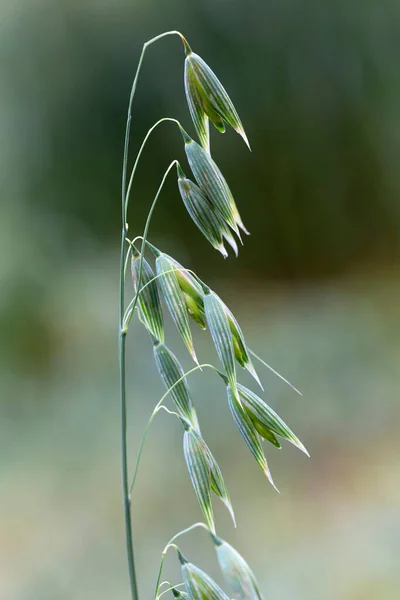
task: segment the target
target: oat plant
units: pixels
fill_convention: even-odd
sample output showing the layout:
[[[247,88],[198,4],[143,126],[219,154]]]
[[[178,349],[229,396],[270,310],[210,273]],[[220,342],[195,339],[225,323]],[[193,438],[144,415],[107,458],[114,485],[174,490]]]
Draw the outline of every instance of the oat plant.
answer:
[[[305,447],[287,425],[262,398],[262,385],[254,365],[254,359],[271,368],[249,348],[237,319],[218,294],[207,285],[198,275],[152,244],[149,239],[151,218],[168,175],[176,172],[178,193],[189,216],[210,244],[224,257],[228,256],[227,246],[237,255],[243,236],[248,234],[229,186],[211,154],[209,122],[221,133],[228,126],[233,128],[250,148],[242,123],[230,98],[217,77],[205,61],[192,51],[185,37],[177,31],[168,31],[144,43],[130,95],[124,151],[122,181],[122,230],[121,237],[119,347],[122,475],[126,546],[132,600],[139,600],[131,518],[131,501],[141,456],[150,427],[157,414],[163,411],[182,424],[183,451],[190,479],[204,520],[180,531],[167,543],[161,554],[159,572],[154,575],[154,600],[165,596],[195,600],[220,600],[232,598],[254,600],[263,598],[255,577],[245,560],[229,543],[218,536],[214,517],[212,500],[216,497],[223,501],[236,527],[233,508],[223,475],[201,429],[187,380],[191,373],[210,368],[225,388],[226,399],[234,421],[244,441],[268,480],[275,487],[263,448],[264,439],[280,449],[280,440],[287,440],[307,454]],[[129,148],[133,101],[146,49],[155,42],[169,35],[180,36],[185,54],[184,65],[184,90],[198,142],[174,118],[163,117],[150,128],[139,149],[128,178]],[[135,315],[148,332],[157,369],[166,389],[165,393],[155,406],[142,437],[135,465],[131,472],[128,465],[126,375],[126,337]],[[166,122],[172,123],[181,133],[186,159],[184,165],[174,158],[164,173],[150,208],[142,235],[133,236],[128,225],[128,210],[132,187],[139,161],[147,141],[155,128]],[[185,534],[202,527],[208,534],[227,586],[225,591],[197,566],[191,563],[177,544]],[[177,357],[167,344],[164,328],[166,308],[195,364],[188,372],[184,372]],[[211,336],[219,361],[216,365],[199,361],[194,347],[191,325],[199,327]],[[165,557],[170,550],[175,552],[181,568],[181,581],[171,582],[162,579]],[[241,384],[238,379],[239,366],[248,370],[261,390],[257,393]]]

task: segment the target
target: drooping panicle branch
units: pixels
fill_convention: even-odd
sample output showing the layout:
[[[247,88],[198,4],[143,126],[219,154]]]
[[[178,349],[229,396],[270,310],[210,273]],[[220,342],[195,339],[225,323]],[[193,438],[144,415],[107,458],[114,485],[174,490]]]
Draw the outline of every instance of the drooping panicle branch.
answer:
[[[267,364],[248,348],[244,335],[236,318],[220,297],[193,272],[149,242],[148,237],[152,216],[169,173],[176,165],[178,189],[189,216],[212,246],[226,258],[225,240],[238,253],[237,237],[241,243],[241,231],[247,234],[229,186],[211,155],[210,148],[209,121],[223,134],[226,124],[236,130],[248,144],[242,123],[231,100],[219,80],[206,63],[192,49],[179,31],[168,31],[144,43],[130,94],[126,127],[122,175],[122,223],[120,260],[119,345],[122,480],[126,546],[132,600],[139,600],[132,533],[131,499],[145,443],[155,416],[162,410],[179,419],[182,425],[184,454],[190,478],[200,507],[207,523],[197,523],[173,536],[163,551],[154,596],[156,600],[170,591],[175,598],[194,600],[202,598],[229,600],[229,596],[204,572],[190,562],[175,543],[178,537],[202,526],[211,536],[223,574],[235,597],[245,600],[263,600],[255,578],[245,561],[233,547],[217,536],[212,503],[213,492],[226,505],[236,526],[232,506],[222,473],[203,436],[190,390],[186,380],[191,373],[204,368],[212,368],[227,387],[228,401],[234,421],[257,462],[274,487],[262,444],[263,439],[280,448],[279,438],[286,440],[307,454],[305,447],[279,416],[257,395],[238,381],[238,365],[249,372],[263,389],[251,358],[255,357],[272,370]],[[176,118],[162,117],[147,132],[138,151],[127,183],[129,148],[133,101],[146,48],[155,42],[169,35],[178,35],[182,40],[185,52],[185,91],[189,109],[200,143],[191,138]],[[158,371],[167,390],[156,405],[145,428],[138,452],[131,485],[128,479],[126,372],[126,338],[132,319],[136,313],[149,334]],[[128,240],[128,209],[135,176],[142,153],[153,131],[163,122],[172,122],[177,125],[183,138],[185,154],[195,180],[188,178],[177,159],[173,160],[165,171],[149,210],[142,235]],[[185,373],[177,357],[166,344],[163,305],[166,305],[184,344],[197,365]],[[194,348],[191,321],[210,333],[222,371],[207,363],[199,364]],[[160,582],[165,558],[169,548],[176,548],[184,583]],[[125,308],[125,286],[129,263],[131,263],[133,297]],[[168,395],[172,398],[175,411],[163,404]],[[145,256],[147,248],[153,254],[149,262]],[[160,589],[165,583],[170,587],[160,593]]]

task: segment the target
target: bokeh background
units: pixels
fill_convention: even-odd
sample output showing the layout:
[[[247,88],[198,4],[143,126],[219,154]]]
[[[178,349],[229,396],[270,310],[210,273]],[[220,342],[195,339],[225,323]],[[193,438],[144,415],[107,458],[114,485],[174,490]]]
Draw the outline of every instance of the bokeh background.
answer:
[[[163,31],[178,28],[221,78],[237,106],[253,147],[251,155],[234,132],[212,136],[213,154],[230,184],[250,234],[238,258],[222,259],[204,240],[184,212],[173,175],[167,182],[150,231],[153,242],[208,281],[238,316],[250,345],[303,391],[301,398],[260,366],[266,397],[307,445],[312,457],[309,461],[292,447],[267,448],[270,465],[281,494],[276,494],[262,476],[232,423],[222,387],[210,373],[192,375],[191,385],[205,437],[224,471],[240,525],[235,532],[222,506],[216,506],[219,531],[247,557],[257,575],[266,598],[286,600],[382,600],[400,597],[400,449],[399,445],[400,335],[399,272],[400,194],[400,5],[397,0],[204,0],[200,2],[148,0],[0,0],[0,183],[1,187],[0,252],[1,395],[0,444],[0,597],[9,600],[116,600],[128,598],[120,490],[117,373],[118,250],[120,226],[120,173],[127,101],[142,42]],[[133,506],[141,597],[150,599],[162,549],[173,533],[201,518],[184,466],[180,426],[169,416],[161,414],[148,440]],[[183,94],[183,54],[180,39],[171,37],[151,47],[147,53],[134,106],[132,149],[137,147],[150,125],[161,116],[174,116],[193,132]],[[133,461],[140,432],[162,391],[147,337],[136,322],[128,344],[130,456]],[[155,132],[142,159],[135,184],[130,215],[131,232],[140,233],[150,203],[166,166],[176,157],[185,163],[182,141],[174,126],[166,124]],[[181,547],[193,561],[221,581],[210,542],[200,530],[182,541]],[[202,360],[216,360],[207,335],[195,332],[196,346]],[[168,342],[189,369],[190,363],[172,327],[168,325]],[[178,580],[177,559],[171,554],[166,563],[165,577]]]

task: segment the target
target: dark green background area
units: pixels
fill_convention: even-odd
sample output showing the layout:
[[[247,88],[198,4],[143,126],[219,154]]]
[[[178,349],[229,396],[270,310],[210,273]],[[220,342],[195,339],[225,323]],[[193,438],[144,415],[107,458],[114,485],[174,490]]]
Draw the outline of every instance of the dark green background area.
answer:
[[[400,218],[398,205],[399,181],[398,173],[400,84],[398,72],[400,45],[398,30],[400,8],[396,2],[348,2],[277,1],[273,2],[211,1],[197,3],[151,2],[56,3],[36,2],[26,6],[12,28],[6,29],[3,37],[6,84],[15,121],[11,140],[18,158],[19,174],[27,184],[25,200],[37,219],[50,216],[60,251],[80,253],[88,237],[95,247],[113,244],[118,227],[121,148],[129,91],[142,41],[168,28],[181,29],[195,49],[212,66],[232,96],[245,125],[254,152],[250,155],[235,134],[213,135],[213,154],[229,182],[252,235],[237,265],[233,260],[220,265],[187,218],[171,176],[154,220],[153,235],[174,238],[200,264],[203,258],[218,274],[222,269],[227,276],[297,279],[341,273],[358,265],[392,262],[398,258]],[[183,94],[183,54],[179,38],[169,38],[148,50],[134,107],[133,148],[137,146],[151,124],[161,116],[174,116],[193,132]],[[164,125],[152,138],[142,163],[134,190],[131,224],[140,228],[165,166],[175,157],[184,160],[181,139],[172,125]]]
[[[0,6],[0,281],[0,482],[0,597],[12,600],[123,600],[128,594],[121,510],[118,423],[117,327],[121,165],[128,96],[143,42],[163,31],[178,28],[223,82],[241,117],[252,147],[251,154],[234,131],[221,135],[212,129],[212,155],[225,175],[250,234],[237,257],[225,260],[209,246],[186,214],[173,173],[167,181],[152,221],[150,239],[210,284],[236,314],[250,346],[304,391],[301,399],[266,371],[258,370],[265,386],[264,399],[287,421],[312,454],[309,461],[287,445],[280,451],[265,449],[280,496],[266,483],[235,429],[222,388],[209,373],[195,375],[190,383],[203,434],[222,468],[240,526],[234,532],[222,507],[216,506],[218,530],[246,556],[256,572],[266,600],[390,600],[400,596],[399,553],[400,458],[398,445],[400,332],[399,274],[400,226],[400,3],[396,0],[83,0],[3,0]],[[150,436],[138,482],[134,519],[142,597],[150,597],[161,551],[170,535],[200,518],[182,457],[182,435],[178,425],[162,414]],[[184,53],[179,38],[169,37],[148,49],[134,102],[131,160],[150,126],[162,116],[175,117],[194,136],[183,88]],[[132,463],[145,422],[163,391],[155,371],[149,339],[135,321],[128,342],[128,391],[130,459]],[[166,167],[177,157],[188,172],[181,136],[173,124],[164,124],[153,134],[141,160],[133,190],[129,218],[131,237],[142,232],[145,218]],[[181,544],[185,553],[218,580],[220,576],[208,542],[200,532]],[[218,364],[207,333],[193,333],[199,360]],[[193,366],[166,315],[168,343],[187,369]],[[166,576],[178,579],[177,561],[170,557]]]

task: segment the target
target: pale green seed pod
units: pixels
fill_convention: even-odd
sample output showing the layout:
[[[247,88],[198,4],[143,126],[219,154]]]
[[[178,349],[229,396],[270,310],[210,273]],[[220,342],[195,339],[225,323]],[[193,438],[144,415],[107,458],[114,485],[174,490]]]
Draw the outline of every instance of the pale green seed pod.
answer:
[[[225,311],[224,306],[220,299],[213,291],[209,290],[205,293],[204,299],[205,313],[209,329],[219,358],[223,366],[229,382],[233,390],[237,395],[237,384],[235,364],[234,349],[232,335],[227,315]]]
[[[261,387],[262,386],[252,362],[250,356],[242,331],[234,315],[221,299],[213,292],[211,292],[212,298],[207,299],[207,306],[210,330],[216,348],[221,361],[224,366],[227,375],[232,384],[234,380],[234,365],[232,368],[230,351],[232,348],[234,357],[242,367],[247,369]]]
[[[176,269],[176,275],[178,279],[179,284],[183,292],[187,294],[193,298],[198,305],[200,309],[204,311],[204,306],[203,295],[204,297],[203,289],[197,278],[190,272],[186,269],[177,261],[170,256],[164,253],[164,254],[170,262],[172,266],[172,268]]]
[[[197,415],[193,404],[188,385],[185,378],[177,384],[175,383],[183,377],[184,372],[178,360],[172,352],[164,344],[154,343],[153,350],[157,368],[166,388],[169,389],[176,384],[170,392],[170,394],[180,415],[191,424],[193,428],[200,432]]]
[[[183,341],[194,361],[199,364],[195,353],[192,336],[189,324],[187,310],[183,293],[180,286],[174,266],[165,254],[160,254],[156,260],[156,269],[160,288],[164,299],[173,320],[181,336]]]
[[[235,358],[243,368],[246,368],[260,386],[263,390],[263,388],[253,364],[246,344],[245,339],[239,324],[235,317],[228,307],[224,303],[224,309],[227,315],[232,335],[233,341]]]
[[[228,509],[235,525],[235,520],[233,511],[228,492],[226,487],[219,467],[207,445],[199,433],[188,425],[185,425],[184,440],[184,455],[191,481],[202,512],[211,531],[215,532],[215,525],[211,497],[212,490],[219,497]]]
[[[196,302],[193,297],[183,292],[188,313],[191,318],[204,330],[206,329],[204,318],[205,317],[204,312],[199,306]]]
[[[206,196],[197,185],[186,177],[178,164],[178,185],[182,199],[190,216],[199,229],[214,248],[217,249],[225,259],[228,255],[223,243],[223,231],[222,219],[214,209]]]
[[[185,142],[185,150],[188,161],[192,171],[198,184],[211,203],[214,208],[240,238],[239,227],[247,234],[249,234],[242,221],[232,194],[228,185],[220,170],[208,153],[181,128],[182,135]]]
[[[309,456],[308,452],[302,443],[276,413],[260,398],[250,390],[241,384],[237,384],[237,396],[229,385],[227,389],[229,406],[235,422],[242,436],[259,465],[274,488],[278,491],[273,481],[261,443],[261,438],[265,439],[280,449],[280,444],[276,436],[287,440]]]
[[[255,418],[253,413],[244,402],[242,404],[247,413],[251,420],[258,434],[264,439],[268,441],[272,444],[279,449],[281,449],[281,445],[279,441],[273,432],[269,428],[256,418]]]
[[[218,586],[214,580],[203,571],[194,565],[188,562],[178,549],[178,557],[181,564],[181,569],[183,580],[185,585],[185,589],[191,600],[229,600],[229,598],[225,592]]]
[[[262,399],[253,392],[241,384],[238,384],[237,386],[241,403],[252,421],[258,433],[263,437],[278,447],[281,447],[275,435],[290,442],[308,456],[310,456],[303,444],[286,424],[273,409],[266,404]]]
[[[239,553],[230,544],[214,535],[213,540],[215,545],[217,557],[225,580],[235,595],[235,599],[240,600],[263,600],[256,578],[247,563]]]
[[[207,152],[210,152],[209,119],[213,123],[217,130],[223,133],[225,129],[224,121],[241,135],[246,144],[250,148],[244,129],[237,112],[228,94],[215,74],[200,56],[187,49],[187,54],[185,62],[185,72],[184,79],[186,96],[191,116],[201,143]]]
[[[163,316],[159,294],[157,280],[152,281],[155,276],[153,270],[145,258],[142,263],[142,269],[140,289],[141,289],[138,299],[139,317],[142,322],[151,334],[160,342],[164,343],[164,335]],[[137,286],[139,277],[140,257],[140,253],[134,252],[131,263],[133,283],[135,292],[137,291]]]
[[[229,385],[227,388],[228,400],[229,406],[236,425],[245,442],[265,475],[273,487],[278,491],[274,483],[261,443],[261,439],[251,419],[244,408],[237,394],[236,395]]]
[[[193,273],[186,269],[177,261],[170,256],[160,251],[150,243],[149,245],[157,258],[163,256],[170,264],[171,271],[173,270],[178,282],[180,288],[182,292],[188,314],[202,329],[205,329],[204,300],[204,295],[203,288],[199,280]]]
[[[238,255],[238,246],[233,234],[226,222],[224,222],[221,218],[221,228],[222,234],[225,239],[234,251],[236,258]]]

